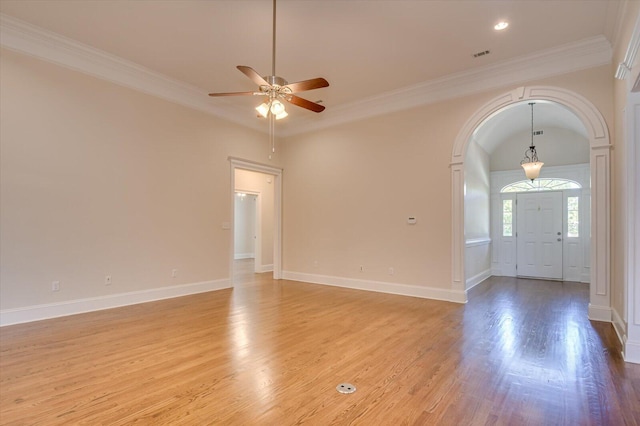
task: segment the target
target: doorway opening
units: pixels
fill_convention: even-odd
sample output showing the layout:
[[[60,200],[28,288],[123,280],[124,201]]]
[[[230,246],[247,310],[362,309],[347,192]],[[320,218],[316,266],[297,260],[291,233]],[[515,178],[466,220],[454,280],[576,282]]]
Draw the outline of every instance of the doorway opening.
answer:
[[[508,111],[523,102],[545,102],[557,104],[576,118],[581,125],[588,141],[590,196],[589,214],[590,224],[588,243],[590,251],[589,262],[590,301],[588,310],[590,319],[610,322],[612,318],[610,277],[610,196],[611,192],[610,171],[610,144],[608,128],[603,116],[592,103],[582,96],[565,89],[546,86],[531,86],[518,88],[498,96],[486,103],[469,118],[458,134],[453,148],[451,165],[452,199],[452,276],[451,293],[455,301],[466,302],[468,288],[466,249],[469,243],[483,249],[485,256],[490,250],[486,247],[494,244],[491,238],[481,236],[469,242],[465,227],[465,220],[470,210],[466,200],[470,189],[466,177],[476,163],[487,160],[482,154],[472,157],[475,161],[466,161],[469,149],[472,149],[477,130],[487,121],[504,111]],[[478,200],[487,204],[486,198]]]
[[[282,170],[273,167],[235,158],[230,158],[231,168],[231,213],[232,220],[230,244],[230,277],[234,284],[249,281],[257,273],[272,273],[274,279],[281,279],[281,194]]]
[[[234,281],[245,280],[252,274],[261,272],[262,262],[262,253],[261,212],[261,208],[258,207],[259,201],[259,193],[251,193],[247,191],[235,191],[234,215]]]

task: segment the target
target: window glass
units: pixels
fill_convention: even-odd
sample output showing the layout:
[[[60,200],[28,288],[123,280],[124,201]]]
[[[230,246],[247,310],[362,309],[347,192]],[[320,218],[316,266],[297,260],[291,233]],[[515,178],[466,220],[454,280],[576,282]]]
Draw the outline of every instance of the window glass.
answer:
[[[567,218],[568,230],[567,237],[579,237],[579,197],[576,196],[572,197],[567,197]]]
[[[513,236],[513,211],[512,213],[513,200],[503,200],[503,216],[502,214],[503,220],[503,236],[509,236],[507,237]]]
[[[563,179],[557,179],[541,178],[533,181],[525,180],[513,183],[506,186],[500,191],[503,193],[538,191],[553,190],[576,189],[581,188],[581,185],[574,181]]]

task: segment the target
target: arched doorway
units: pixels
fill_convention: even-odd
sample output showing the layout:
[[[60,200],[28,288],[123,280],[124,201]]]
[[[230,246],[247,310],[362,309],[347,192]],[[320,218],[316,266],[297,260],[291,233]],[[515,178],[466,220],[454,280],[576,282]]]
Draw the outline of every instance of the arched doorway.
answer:
[[[476,128],[488,119],[511,105],[525,101],[551,101],[562,105],[572,111],[585,126],[588,136],[590,148],[591,205],[590,209],[591,221],[591,272],[589,319],[611,322],[610,259],[610,151],[611,147],[607,125],[602,115],[593,104],[583,97],[568,90],[555,87],[532,86],[518,88],[495,98],[485,104],[468,119],[455,140],[451,161],[452,203],[452,292],[458,295],[458,301],[466,302],[464,259],[465,242],[464,229],[464,189],[465,155],[470,140]]]

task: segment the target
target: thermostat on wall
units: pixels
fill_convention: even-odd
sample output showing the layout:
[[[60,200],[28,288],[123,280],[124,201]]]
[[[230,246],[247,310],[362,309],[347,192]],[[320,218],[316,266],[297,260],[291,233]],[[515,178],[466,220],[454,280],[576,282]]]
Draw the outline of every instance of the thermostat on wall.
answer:
[[[412,224],[412,225],[417,223],[417,219],[414,217],[409,217],[407,221],[408,224]]]

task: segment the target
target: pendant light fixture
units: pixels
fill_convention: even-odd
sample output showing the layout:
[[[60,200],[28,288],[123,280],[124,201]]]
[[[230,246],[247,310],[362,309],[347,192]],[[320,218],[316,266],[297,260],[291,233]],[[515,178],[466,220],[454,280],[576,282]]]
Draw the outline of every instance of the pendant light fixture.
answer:
[[[524,159],[520,163],[523,168],[525,172],[526,177],[532,181],[539,177],[540,171],[544,163],[539,161],[533,140],[534,134],[534,127],[533,121],[534,113],[533,108],[535,104],[534,102],[528,103],[531,107],[531,143],[529,149],[525,151],[525,155]]]

